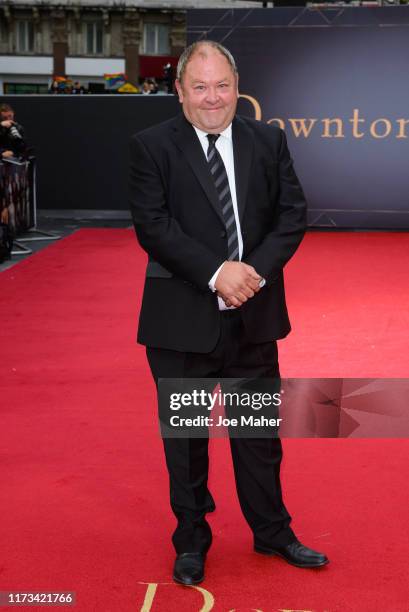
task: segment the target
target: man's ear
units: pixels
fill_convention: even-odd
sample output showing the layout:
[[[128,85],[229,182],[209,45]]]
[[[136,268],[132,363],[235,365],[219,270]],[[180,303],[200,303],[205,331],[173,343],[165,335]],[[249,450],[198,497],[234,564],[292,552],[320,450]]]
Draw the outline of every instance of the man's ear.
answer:
[[[239,76],[237,73],[236,78],[236,84],[237,96],[241,95],[239,93],[239,85],[238,87],[239,80]]]
[[[183,96],[182,85],[179,79],[176,79],[175,81],[175,85],[178,95],[180,104],[181,103],[183,103]]]

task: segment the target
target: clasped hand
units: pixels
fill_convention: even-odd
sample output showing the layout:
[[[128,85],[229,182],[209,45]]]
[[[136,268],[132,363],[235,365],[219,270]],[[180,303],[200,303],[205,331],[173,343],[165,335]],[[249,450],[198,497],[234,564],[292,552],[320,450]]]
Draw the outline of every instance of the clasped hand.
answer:
[[[227,307],[233,306],[238,307],[254,296],[260,289],[260,282],[262,278],[251,265],[237,261],[226,261],[223,265],[216,279],[215,286],[218,296],[222,298]]]

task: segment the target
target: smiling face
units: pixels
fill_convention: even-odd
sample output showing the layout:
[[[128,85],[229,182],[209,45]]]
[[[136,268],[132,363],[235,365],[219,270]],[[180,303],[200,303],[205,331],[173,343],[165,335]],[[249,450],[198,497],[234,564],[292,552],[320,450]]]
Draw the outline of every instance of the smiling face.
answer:
[[[189,122],[198,128],[208,133],[220,133],[230,124],[235,114],[238,96],[238,77],[233,71],[226,57],[216,49],[204,44],[190,59],[187,64],[181,81],[177,80],[175,84],[184,113]]]

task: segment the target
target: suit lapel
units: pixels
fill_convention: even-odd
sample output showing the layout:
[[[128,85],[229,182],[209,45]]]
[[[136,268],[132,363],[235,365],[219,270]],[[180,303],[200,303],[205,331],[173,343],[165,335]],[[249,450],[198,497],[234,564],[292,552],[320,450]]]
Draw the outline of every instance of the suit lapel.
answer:
[[[240,117],[236,116],[232,123],[232,132],[236,190],[240,223],[242,223],[247,197],[248,187],[250,172],[254,151],[254,141],[252,132],[246,124]]]
[[[177,119],[173,127],[172,137],[176,145],[185,157],[192,169],[224,227],[224,221],[221,211],[218,195],[209,171],[202,147],[191,124],[186,119],[182,113]],[[250,171],[254,152],[254,142],[252,132],[246,124],[240,117],[236,116],[232,123],[232,132],[236,190],[240,222],[242,222],[246,203]]]
[[[219,198],[213,181],[209,171],[206,159],[204,155],[202,147],[193,127],[186,119],[183,114],[178,118],[173,128],[172,137],[175,143],[187,160],[215,211],[224,226],[224,222],[220,206]]]

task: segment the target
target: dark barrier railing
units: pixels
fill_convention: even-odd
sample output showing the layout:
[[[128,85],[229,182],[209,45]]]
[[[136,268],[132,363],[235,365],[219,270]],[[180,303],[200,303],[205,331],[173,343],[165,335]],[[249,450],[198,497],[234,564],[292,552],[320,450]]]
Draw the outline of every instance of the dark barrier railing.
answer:
[[[35,226],[35,192],[36,188],[35,181],[35,158],[26,159],[10,158],[3,159],[0,163],[0,210],[1,218],[6,221],[11,231],[12,235],[16,235]]]

